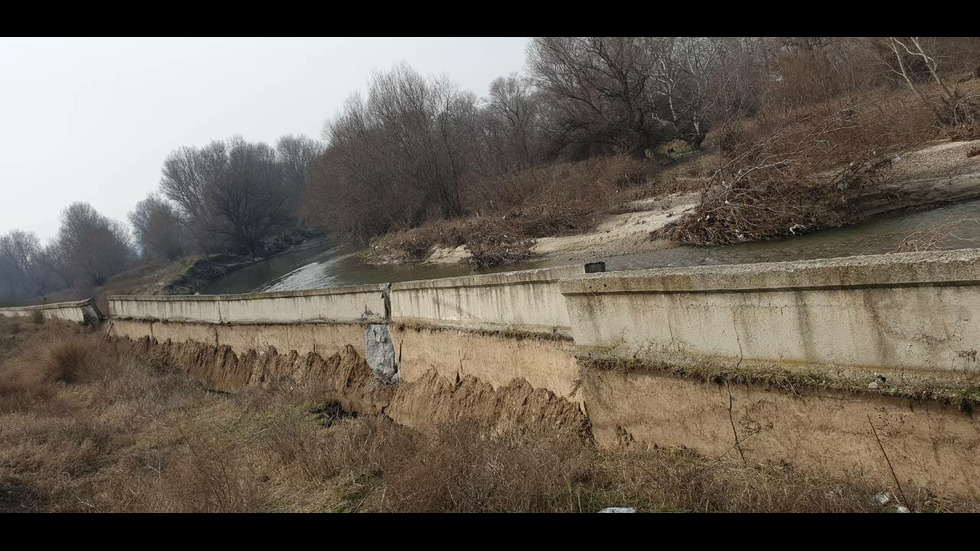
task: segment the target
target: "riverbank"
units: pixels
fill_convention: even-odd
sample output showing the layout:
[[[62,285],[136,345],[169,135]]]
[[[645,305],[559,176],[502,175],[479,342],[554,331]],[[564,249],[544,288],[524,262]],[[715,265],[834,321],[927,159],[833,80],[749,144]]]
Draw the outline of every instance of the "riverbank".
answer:
[[[318,236],[305,235],[297,238],[279,239],[272,250],[276,251],[268,256],[256,258],[230,254],[220,254],[207,256],[195,255],[172,261],[154,260],[113,276],[103,285],[80,288],[66,288],[42,297],[21,301],[17,305],[33,305],[93,298],[100,311],[109,312],[106,297],[113,295],[191,295],[204,292],[208,286],[221,279],[249,267],[287,254],[319,240]]]
[[[709,152],[688,158],[631,192],[634,197],[645,192],[653,195],[598,208],[588,230],[527,238],[510,245],[519,251],[500,254],[500,264],[535,261],[557,261],[578,262],[675,248],[683,244],[674,231],[677,222],[695,211],[702,197],[700,191],[661,191],[667,190],[703,188],[707,183],[712,166],[721,160]],[[881,170],[883,179],[880,184],[862,189],[847,206],[849,213],[844,224],[829,223],[815,231],[870,222],[901,212],[913,212],[980,199],[980,155],[970,155],[980,147],[980,140],[956,142],[943,140],[934,142],[890,158]],[[476,263],[471,244],[465,241],[465,229],[487,221],[477,217],[451,223],[441,222],[387,236],[374,242],[371,249],[361,254],[365,262],[379,266],[404,264],[437,265]],[[920,238],[922,244],[909,243],[909,250],[918,250],[930,237],[909,235]],[[496,230],[506,236],[507,228]]]

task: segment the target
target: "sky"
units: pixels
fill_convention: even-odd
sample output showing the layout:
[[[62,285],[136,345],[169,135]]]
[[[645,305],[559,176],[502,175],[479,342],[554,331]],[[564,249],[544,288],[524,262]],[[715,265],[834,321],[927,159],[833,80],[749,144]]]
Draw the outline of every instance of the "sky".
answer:
[[[247,140],[273,143],[284,134],[301,134],[321,139],[324,121],[338,113],[345,99],[354,91],[364,91],[373,70],[385,70],[404,60],[424,75],[453,77],[461,86],[484,97],[493,78],[524,70],[526,38],[0,38],[0,235],[14,229],[33,230],[45,241],[57,234],[59,213],[73,201],[87,201],[103,214],[124,222],[136,203],[158,187],[163,159],[179,146],[201,146],[212,140],[241,135]]]

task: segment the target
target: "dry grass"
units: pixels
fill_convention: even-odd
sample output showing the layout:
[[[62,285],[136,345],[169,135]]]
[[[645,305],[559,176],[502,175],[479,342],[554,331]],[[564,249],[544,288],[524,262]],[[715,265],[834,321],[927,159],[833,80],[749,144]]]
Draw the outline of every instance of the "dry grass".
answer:
[[[958,236],[964,225],[980,223],[980,220],[957,218],[948,214],[945,218],[936,223],[921,226],[909,234],[897,247],[896,252],[910,252],[936,250],[940,248],[943,243]]]
[[[235,395],[210,393],[190,383],[178,367],[128,341],[104,340],[100,333],[52,321],[40,328],[22,320],[18,326],[0,319],[0,335],[4,336],[0,368],[0,511],[191,512],[291,511],[468,512],[496,511],[589,512],[609,506],[631,506],[643,511],[893,511],[895,502],[882,507],[870,496],[889,489],[868,482],[859,472],[837,481],[815,477],[786,466],[745,466],[684,451],[658,450],[602,451],[583,438],[532,429],[491,435],[465,418],[421,434],[384,418],[346,412],[314,382],[276,391],[252,388]],[[977,510],[976,504],[935,500],[922,490],[904,488],[914,510]]]

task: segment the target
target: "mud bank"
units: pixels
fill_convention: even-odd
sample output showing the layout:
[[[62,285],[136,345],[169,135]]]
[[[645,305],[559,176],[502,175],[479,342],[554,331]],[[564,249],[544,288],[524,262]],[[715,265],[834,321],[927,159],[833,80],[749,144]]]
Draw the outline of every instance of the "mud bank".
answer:
[[[870,475],[884,485],[894,486],[887,462],[891,463],[901,484],[912,483],[941,494],[980,499],[980,419],[951,405],[938,402],[812,388],[796,392],[756,384],[714,383],[657,374],[586,370],[582,388],[594,436],[599,444],[607,447],[670,448],[690,448],[703,455],[752,464],[781,464],[820,473],[839,474],[858,472]],[[880,448],[871,424],[882,442]]]
[[[789,389],[771,385],[720,380],[714,382],[661,373],[625,372],[583,367],[577,390],[585,403],[568,400],[517,377],[498,387],[472,375],[443,375],[435,368],[393,385],[380,383],[364,359],[350,345],[327,357],[316,354],[279,354],[273,349],[236,354],[227,346],[165,342],[144,338],[136,340],[138,352],[179,368],[207,388],[235,394],[251,387],[289,388],[295,385],[313,385],[327,398],[336,398],[347,412],[387,416],[399,424],[424,431],[447,422],[471,420],[491,431],[542,429],[573,432],[607,449],[691,449],[706,457],[750,465],[770,464],[831,476],[864,475],[889,488],[894,484],[887,462],[892,464],[901,483],[923,487],[939,494],[980,500],[980,463],[975,460],[980,447],[980,420],[955,406],[933,401],[811,387]]]
[[[526,381],[518,379],[498,388],[471,375],[449,379],[431,369],[414,380],[401,382],[396,385],[380,383],[371,368],[352,346],[346,346],[338,353],[325,357],[315,353],[301,355],[295,352],[280,354],[271,348],[261,352],[253,351],[239,355],[226,346],[214,346],[191,342],[161,342],[145,337],[136,341],[139,353],[152,357],[155,361],[178,367],[203,386],[218,391],[235,393],[253,386],[271,388],[305,384],[314,385],[328,396],[339,400],[345,410],[365,414],[382,414],[403,425],[420,430],[463,419],[475,421],[492,431],[539,429],[569,431],[591,438],[588,421],[578,405],[547,390],[533,388]]]

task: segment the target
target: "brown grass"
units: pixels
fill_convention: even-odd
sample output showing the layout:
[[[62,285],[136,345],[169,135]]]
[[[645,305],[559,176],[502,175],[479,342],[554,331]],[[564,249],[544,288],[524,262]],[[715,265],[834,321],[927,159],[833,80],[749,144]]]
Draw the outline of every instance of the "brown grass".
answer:
[[[956,238],[961,231],[964,225],[979,224],[980,220],[955,218],[951,215],[948,215],[937,223],[930,223],[928,227],[919,227],[904,238],[897,248],[895,252],[910,252],[934,250],[940,249],[942,244],[952,238]]]
[[[0,512],[31,511],[121,512],[374,511],[486,512],[491,511],[592,512],[608,506],[631,506],[643,511],[807,511],[811,512],[894,511],[895,500],[885,507],[870,500],[873,494],[892,490],[872,483],[859,472],[835,481],[796,471],[790,465],[746,466],[681,450],[599,450],[586,438],[532,429],[491,434],[464,418],[424,433],[399,426],[387,418],[346,412],[316,382],[272,390],[250,388],[236,395],[210,393],[190,383],[177,365],[129,341],[105,340],[100,333],[54,321],[39,328],[22,319],[16,332],[8,321],[0,319],[0,335],[6,334],[0,364]],[[905,487],[912,510],[978,510],[977,504],[937,500],[921,489]],[[48,361],[70,377],[49,377]]]

